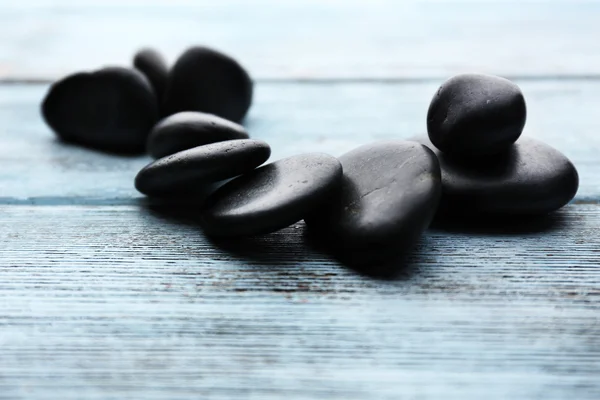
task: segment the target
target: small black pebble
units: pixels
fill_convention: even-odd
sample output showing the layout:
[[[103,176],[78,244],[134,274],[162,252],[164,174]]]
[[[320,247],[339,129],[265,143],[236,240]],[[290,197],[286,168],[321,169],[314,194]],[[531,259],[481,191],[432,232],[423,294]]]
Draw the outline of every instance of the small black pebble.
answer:
[[[269,145],[263,141],[244,139],[219,142],[197,147],[179,152],[157,160],[144,167],[137,175],[135,179],[135,186],[138,191],[150,196],[176,196],[199,192],[207,185],[251,171],[268,160],[271,151]]]
[[[576,168],[567,157],[552,147],[540,141],[529,138],[521,138],[504,153],[478,160],[467,160],[449,156],[436,149],[425,136],[415,139],[434,150],[439,159],[442,172],[442,198],[438,212],[439,216],[464,216],[485,214],[508,215],[543,215],[561,208],[573,199],[578,189],[579,180]]]
[[[199,112],[181,112],[168,117],[159,122],[153,129],[148,138],[147,149],[149,154],[156,158],[163,157],[181,151],[195,147],[221,141],[240,139],[248,139],[249,135],[241,125],[213,115]]]
[[[198,111],[213,114],[235,122],[241,122],[249,109],[252,100],[253,86],[251,78],[242,66],[232,58],[215,50],[204,47],[193,47],[184,52],[170,70],[164,104],[166,116],[183,111]]]
[[[139,72],[133,69],[111,67],[88,73],[79,73],[68,76],[54,83],[50,88],[41,106],[42,114],[46,122],[62,140],[106,151],[118,153],[140,153],[144,151],[148,134],[158,118],[158,111],[156,97],[147,79]]]
[[[433,98],[429,107],[427,118],[427,128],[431,142],[444,153],[472,157],[482,156],[499,153],[509,148],[521,135],[526,119],[526,104],[520,88],[512,82],[501,77],[479,74],[463,74],[451,78],[441,86]]]
[[[441,180],[439,163],[434,153],[419,143],[404,141],[384,141],[364,145],[339,157],[343,170],[343,178],[339,195],[331,197],[323,207],[316,209],[305,220],[312,232],[329,242],[344,260],[356,264],[379,262],[405,254],[412,249],[424,230],[428,227],[436,211],[441,193]]]
[[[160,106],[161,108],[167,83],[169,69],[166,61],[160,53],[153,49],[146,48],[137,52],[134,57],[133,63],[134,67],[143,73],[147,77],[153,88],[158,99],[159,108]]]
[[[201,224],[206,233],[211,236],[248,236],[273,232],[293,224],[303,218],[316,207],[337,191],[342,173],[342,167],[337,159],[327,154],[311,153],[286,158],[264,166],[239,177],[224,185],[208,198],[202,211]]]

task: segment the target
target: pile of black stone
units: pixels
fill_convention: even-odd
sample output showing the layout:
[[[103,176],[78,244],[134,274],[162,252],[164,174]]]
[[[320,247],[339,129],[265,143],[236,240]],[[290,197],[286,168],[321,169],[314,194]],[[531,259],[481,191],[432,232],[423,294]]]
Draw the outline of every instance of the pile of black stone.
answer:
[[[251,139],[241,123],[251,104],[253,85],[248,73],[233,59],[214,50],[196,46],[185,52],[170,70],[159,54],[151,50],[143,50],[133,59],[136,69],[105,68],[93,73],[79,73],[55,82],[41,106],[45,120],[62,139],[95,148],[115,152],[141,152],[145,150],[157,160],[144,167],[135,178],[135,187],[147,196],[164,199],[194,198],[200,226],[211,237],[227,238],[268,234],[304,220],[313,236],[346,263],[358,266],[392,265],[412,248],[436,215],[440,218],[482,218],[542,215],[561,208],[574,197],[578,187],[578,174],[572,163],[556,149],[533,139],[519,139],[525,124],[526,110],[524,97],[517,85],[503,78],[478,74],[459,75],[445,82],[436,93],[429,108],[427,126],[429,135],[408,140],[392,140],[366,144],[338,158],[322,153],[303,154],[279,160],[263,166],[272,153],[267,143]]]
[[[48,124],[62,140],[97,149],[117,153],[141,153],[145,151],[148,134],[160,118],[184,111],[202,111],[236,122],[242,121],[252,102],[253,82],[243,67],[230,57],[210,48],[194,47],[185,51],[170,69],[162,56],[154,50],[146,49],[137,53],[134,58],[134,68],[108,67],[96,71],[73,74],[53,83],[42,105],[42,114]]]

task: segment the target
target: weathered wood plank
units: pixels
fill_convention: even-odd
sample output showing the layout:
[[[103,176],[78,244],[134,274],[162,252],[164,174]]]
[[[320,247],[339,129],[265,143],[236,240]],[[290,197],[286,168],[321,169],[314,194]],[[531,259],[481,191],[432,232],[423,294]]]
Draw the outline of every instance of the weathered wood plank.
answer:
[[[303,152],[321,151],[339,155],[357,146],[374,140],[394,138],[407,138],[424,131],[428,102],[440,82],[382,84],[365,83],[323,84],[273,83],[257,85],[256,100],[246,125],[254,137],[266,140],[273,148],[273,159]],[[127,158],[106,155],[60,143],[42,122],[39,113],[39,102],[47,89],[47,85],[0,85],[0,203],[110,204],[125,202],[141,197],[133,187],[133,177],[149,159],[145,157]],[[581,184],[578,200],[596,200],[600,194],[600,134],[600,120],[596,117],[600,104],[600,81],[520,81],[528,102],[528,120],[525,134],[545,140],[565,153],[574,161],[580,172]]]
[[[597,229],[600,223],[600,207],[588,205],[569,206],[549,219],[543,231],[521,229],[494,233],[480,229],[458,234],[433,229],[423,239],[402,278],[390,282],[365,279],[304,244],[302,224],[249,243],[233,243],[228,250],[212,246],[193,225],[168,219],[134,206],[103,207],[67,206],[48,207],[0,206],[0,239],[2,250],[0,293],[0,397],[37,399],[124,398],[167,399],[189,398],[332,399],[560,399],[597,400],[600,394],[600,276]]]
[[[513,76],[600,75],[600,44],[597,39],[600,8],[599,2],[568,0],[536,2],[512,1],[370,1],[266,0],[249,2],[237,0],[216,1],[118,1],[22,0],[0,3],[0,78],[49,79],[80,69],[96,68],[106,64],[129,64],[134,51],[141,46],[152,45],[165,52],[172,61],[185,47],[194,44],[208,44],[224,50],[238,58],[259,78],[399,78],[445,77],[468,69]]]

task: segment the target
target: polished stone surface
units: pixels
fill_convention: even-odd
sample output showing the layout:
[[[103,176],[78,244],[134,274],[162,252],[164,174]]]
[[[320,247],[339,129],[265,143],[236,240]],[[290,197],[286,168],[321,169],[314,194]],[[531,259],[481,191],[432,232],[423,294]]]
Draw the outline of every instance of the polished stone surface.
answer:
[[[136,70],[118,67],[110,67],[91,72],[77,73],[66,77],[54,83],[50,88],[41,106],[43,116],[46,122],[61,139],[96,149],[118,153],[139,153],[144,151],[148,134],[158,118],[157,100],[149,83],[142,73]]]
[[[148,138],[147,150],[150,155],[156,158],[164,157],[171,154],[198,146],[226,140],[245,139],[250,138],[244,127],[238,124],[214,115],[198,112],[187,112],[181,112],[170,116],[160,121],[152,130]]]
[[[438,160],[430,150],[418,143],[398,140],[376,142],[364,145],[343,155],[339,159],[342,164],[344,173],[339,195],[330,197],[328,202],[313,212],[306,220],[312,232],[331,244],[335,250],[341,250],[343,258],[350,259],[354,262],[364,262],[381,261],[391,256],[409,252],[431,221],[436,211],[441,193],[441,181]]]
[[[166,115],[170,115],[182,111],[199,111],[214,114],[229,120],[236,122],[242,121],[252,103],[253,84],[249,75],[243,67],[234,59],[216,50],[205,47],[192,47],[182,54],[170,70],[164,106]]]
[[[520,139],[505,153],[480,160],[461,159],[444,154],[433,146],[426,136],[420,136],[417,140],[434,150],[439,159],[442,172],[442,198],[439,211],[440,216],[492,214],[534,215],[545,214],[556,210],[567,204],[575,195],[578,189],[579,181],[578,172],[570,160],[558,150],[538,140],[524,137]]]
[[[269,158],[271,150],[268,144],[258,140],[247,139],[245,140],[234,140],[214,143],[179,152],[157,160],[144,167],[136,176],[135,185],[137,190],[149,196],[178,196],[203,190],[204,186],[249,172],[265,162]]]
[[[522,132],[526,119],[526,106],[523,94],[516,84],[506,79],[496,76],[480,74],[461,74],[453,77],[443,83],[434,96],[430,104],[427,116],[427,127],[430,139],[437,148],[448,154],[476,157],[503,152],[518,139]]]
[[[134,57],[133,62],[134,67],[144,74],[150,82],[156,94],[159,104],[159,109],[161,106],[163,101],[167,83],[169,69],[166,61],[162,55],[157,51],[151,48],[144,48],[137,52]]]
[[[309,153],[286,158],[264,166],[248,174],[241,176],[226,184],[209,197],[203,209],[201,223],[206,233],[211,236],[246,236],[269,233],[286,227],[302,219],[336,192],[341,181],[342,169],[340,162],[332,156],[321,153]]]

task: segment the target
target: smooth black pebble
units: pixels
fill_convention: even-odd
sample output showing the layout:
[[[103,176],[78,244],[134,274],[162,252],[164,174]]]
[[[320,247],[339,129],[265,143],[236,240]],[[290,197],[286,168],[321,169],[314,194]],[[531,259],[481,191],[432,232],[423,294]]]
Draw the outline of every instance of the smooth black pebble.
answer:
[[[505,153],[481,160],[469,160],[449,156],[436,149],[426,136],[415,139],[433,149],[439,158],[442,171],[442,198],[439,209],[440,216],[463,216],[487,214],[526,215],[542,215],[559,209],[573,199],[578,189],[579,180],[576,168],[567,157],[552,147],[540,141],[529,138],[522,138]]]
[[[153,157],[158,158],[191,148],[216,142],[239,139],[246,139],[250,137],[241,125],[213,115],[199,112],[181,112],[168,117],[159,122],[153,129],[148,137],[147,150]]]
[[[179,152],[152,162],[141,170],[135,178],[135,186],[138,191],[150,196],[177,196],[189,193],[201,192],[205,186],[216,182],[234,177],[251,171],[268,160],[271,151],[269,145],[262,141],[247,139],[219,142],[197,147]]]
[[[163,101],[167,83],[169,67],[166,61],[160,53],[153,49],[146,48],[137,52],[134,57],[133,62],[134,67],[143,73],[147,78],[153,87],[159,103],[159,107],[161,106]]]
[[[246,236],[270,233],[286,227],[302,219],[316,207],[337,191],[342,175],[342,168],[338,160],[330,155],[319,153],[309,153],[286,158],[264,166],[250,173],[239,177],[224,185],[208,198],[202,210],[201,224],[206,233],[211,236]]]
[[[205,47],[193,47],[184,52],[170,70],[164,104],[166,116],[183,111],[198,111],[213,114],[235,122],[241,122],[246,114],[252,102],[253,84],[249,75],[243,67],[231,57],[212,49]]]
[[[436,212],[441,192],[441,183],[439,163],[434,153],[419,143],[403,141],[382,141],[362,146],[339,157],[343,170],[342,186],[338,196],[334,196],[322,207],[316,210],[305,220],[311,231],[338,250],[341,259],[357,265],[366,263],[383,262],[408,253],[428,226]]]
[[[523,94],[518,86],[509,80],[496,76],[480,74],[463,74],[452,77],[442,85],[434,96],[430,104],[427,117],[427,128],[430,140],[437,148],[445,153],[470,157],[477,157],[500,153],[508,149],[520,137],[526,121],[526,106]]]
[[[148,135],[159,117],[156,98],[148,81],[138,70],[116,67],[109,67],[90,73],[76,73],[56,82],[51,86],[41,106],[43,116],[46,122],[61,139],[101,150],[119,153],[138,153],[144,151]]]

